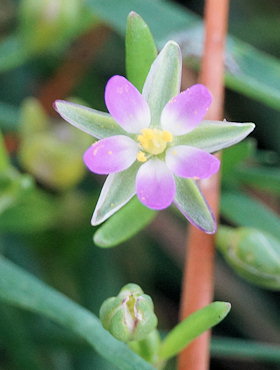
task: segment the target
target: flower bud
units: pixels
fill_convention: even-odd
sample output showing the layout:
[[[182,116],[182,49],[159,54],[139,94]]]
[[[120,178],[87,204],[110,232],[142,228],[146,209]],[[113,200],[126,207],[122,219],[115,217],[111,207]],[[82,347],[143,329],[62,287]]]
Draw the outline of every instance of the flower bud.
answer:
[[[220,227],[217,236],[216,242],[219,249],[230,266],[242,277],[252,283],[265,288],[276,290],[280,290],[280,242],[271,235],[257,229],[243,227],[235,229],[227,227]]]
[[[114,337],[121,341],[125,342],[142,340],[152,331],[157,327],[157,318],[154,312],[153,302],[149,296],[143,293],[142,289],[137,284],[128,284],[122,288],[118,296],[109,298],[103,303],[100,309],[100,319],[104,328],[110,332]]]

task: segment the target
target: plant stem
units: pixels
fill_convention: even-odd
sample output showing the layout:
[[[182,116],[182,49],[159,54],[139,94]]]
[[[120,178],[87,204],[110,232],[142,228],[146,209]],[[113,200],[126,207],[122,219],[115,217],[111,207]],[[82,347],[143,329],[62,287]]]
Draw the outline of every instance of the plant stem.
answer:
[[[195,311],[210,303],[213,297],[214,283],[214,261],[215,253],[214,236],[206,234],[191,226],[188,233],[186,258],[184,270],[180,319],[183,319]],[[217,120],[222,119],[223,113],[224,87],[224,47],[227,27],[227,23],[229,0],[206,0],[205,13],[205,41],[200,78],[201,82],[209,88],[213,95],[213,103],[207,114],[207,119]],[[190,344],[186,349],[182,351],[179,357],[179,370],[205,370],[209,368],[209,351],[210,331],[202,335]],[[219,187],[220,182],[219,175],[215,175],[201,184],[203,192],[217,220],[218,219]]]

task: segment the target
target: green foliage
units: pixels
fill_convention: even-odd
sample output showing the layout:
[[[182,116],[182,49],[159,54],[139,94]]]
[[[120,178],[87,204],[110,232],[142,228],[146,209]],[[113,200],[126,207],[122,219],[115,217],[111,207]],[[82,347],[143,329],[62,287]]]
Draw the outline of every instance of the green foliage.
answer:
[[[66,297],[45,284],[8,261],[1,257],[0,260],[0,299],[7,303],[32,311],[45,316],[51,319],[82,337],[88,343],[102,356],[114,365],[123,370],[153,369],[151,367],[132,352],[122,343],[114,339],[108,332],[103,329],[101,324],[97,318],[91,313]]]
[[[227,191],[228,192],[223,192],[221,202],[221,211],[223,216],[229,221],[240,226],[246,226],[256,228],[264,231],[272,235],[278,239],[280,239],[280,218],[271,210],[265,205],[258,201],[253,198],[249,197],[243,193],[239,192]],[[239,210],[242,209],[242,212]]]
[[[160,359],[166,360],[175,355],[179,352],[185,347],[194,339],[205,331],[217,324],[226,317],[229,312],[231,307],[229,303],[225,302],[214,302],[192,314],[175,327],[167,336],[164,340],[161,346],[160,351]]]
[[[157,55],[157,49],[152,35],[147,25],[139,15],[135,12],[131,12],[128,17],[127,23],[126,36],[126,65],[127,77],[132,83],[136,87],[141,91],[143,87],[146,77],[153,62]]]
[[[110,37],[95,53],[90,68],[81,72],[74,90],[68,92],[91,106],[104,110],[103,97],[106,80],[113,74],[124,74],[122,40],[126,37],[126,66],[128,78],[141,90],[148,71],[156,55],[155,43],[160,50],[168,39],[179,41],[187,67],[198,68],[203,48],[201,19],[187,8],[176,5],[174,1],[134,0],[86,0],[80,3],[82,10],[74,11],[72,0],[63,15],[59,7],[59,16],[49,20],[43,17],[28,18],[47,2],[29,1],[34,4],[19,22],[17,5],[10,11],[9,4],[22,2],[5,1],[0,7],[1,18],[0,67],[1,77],[0,108],[0,126],[4,133],[9,153],[0,142],[0,252],[91,310],[86,310],[2,258],[0,262],[0,296],[4,303],[0,305],[0,336],[1,368],[18,370],[43,369],[99,369],[152,368],[104,331],[100,323],[90,311],[97,313],[101,303],[128,281],[136,281],[150,291],[160,318],[160,329],[173,326],[180,282],[181,250],[186,229],[176,213],[163,212],[145,233],[128,240],[152,221],[157,213],[144,207],[133,195],[134,189],[127,177],[114,176],[107,187],[108,202],[103,197],[93,221],[100,223],[114,213],[94,234],[94,243],[105,248],[127,241],[121,248],[108,251],[92,246],[90,216],[101,187],[92,174],[85,179],[74,182],[70,189],[44,182],[39,173],[48,167],[64,170],[54,177],[66,182],[74,173],[75,158],[79,157],[80,165],[83,150],[94,140],[86,135],[87,144],[75,130],[66,131],[72,137],[67,150],[62,150],[61,122],[47,116],[36,99],[25,97],[33,95],[44,97],[49,80],[54,81],[65,67],[75,67],[76,59],[68,45],[80,46],[87,57],[87,50],[95,47],[91,40],[96,24],[105,22],[112,30]],[[221,220],[236,227],[225,239],[222,252],[226,261],[239,276],[264,288],[276,289],[279,285],[278,262],[280,220],[278,209],[280,183],[279,160],[274,152],[258,150],[254,140],[250,139],[223,152]],[[278,117],[280,104],[280,61],[259,50],[278,55],[276,26],[279,21],[279,11],[272,1],[256,0],[245,2],[240,0],[231,5],[230,30],[238,30],[240,38],[255,41],[260,50],[229,36],[226,54],[226,86],[238,93],[226,95],[226,114],[233,119],[257,121],[256,135],[263,148],[279,147]],[[261,368],[280,365],[279,346],[247,340],[254,337],[266,342],[279,341],[277,307],[277,296],[271,291],[256,288],[223,269],[220,258],[216,269],[224,278],[218,288],[219,297],[230,296],[235,302],[227,329],[227,337],[212,339],[212,354],[226,369],[231,358],[241,362],[251,360]],[[208,122],[186,135],[176,138],[177,142],[196,146],[209,151],[222,149],[245,137],[253,128],[252,123],[240,124]],[[59,100],[55,106],[74,126],[97,138],[125,133],[107,114]],[[189,189],[186,197],[180,200],[191,217],[196,213],[191,200],[193,193],[205,218],[195,221],[213,232],[213,219],[195,183],[188,182],[177,185]],[[163,365],[157,357],[161,342],[156,330],[143,340],[130,342],[129,348],[155,366]],[[182,325],[169,348],[175,353],[180,345],[185,346],[200,326],[190,322]],[[64,82],[58,79],[57,98],[64,99],[68,96],[60,96]],[[90,32],[81,38],[90,44],[88,48],[78,37],[90,28]],[[47,152],[53,154],[44,162],[38,159]],[[230,338],[231,333],[247,339]],[[244,22],[243,14],[251,14]],[[58,326],[43,317],[50,317]],[[133,10],[126,24],[127,14]],[[112,208],[112,199],[118,202]],[[243,97],[255,99],[259,104]],[[176,366],[169,363],[168,370]]]
[[[220,227],[217,234],[216,242],[219,249],[231,267],[240,275],[252,283],[265,288],[276,290],[280,290],[280,241],[266,233],[256,229],[250,228],[236,228]]]
[[[202,39],[203,31],[200,19],[191,12],[184,8],[178,6],[170,1],[134,0],[119,0],[118,7],[114,6],[114,0],[109,0],[102,2],[98,0],[87,0],[87,3],[92,12],[108,23],[115,29],[122,34],[125,32],[124,27],[126,16],[132,9],[143,17],[150,26],[156,41],[159,45],[163,45],[167,40],[172,39],[180,41],[184,47],[183,52],[185,57],[192,57],[195,55],[198,60],[202,54],[203,37]],[[280,64],[278,60],[235,38],[229,37],[228,42],[228,48],[227,61],[229,60],[226,76],[226,83],[228,87],[240,93],[262,102],[275,109],[279,110],[280,104],[280,91],[279,87],[280,69]]]
[[[107,222],[98,229],[94,235],[94,240],[95,244],[99,246],[104,248],[111,247],[118,245],[127,240],[136,234],[153,220],[156,216],[156,212],[147,208],[134,197],[131,201],[110,218]]]

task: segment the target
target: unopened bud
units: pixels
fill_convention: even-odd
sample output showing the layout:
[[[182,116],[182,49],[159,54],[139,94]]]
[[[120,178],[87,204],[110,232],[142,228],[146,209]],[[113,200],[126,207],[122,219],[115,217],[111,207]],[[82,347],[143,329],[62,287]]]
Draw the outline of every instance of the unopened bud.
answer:
[[[148,295],[144,294],[141,288],[135,284],[128,284],[122,288],[118,296],[107,299],[102,305],[100,309],[100,319],[104,328],[110,332],[115,337],[119,340],[125,342],[142,340],[152,331],[157,327],[157,318],[154,312],[154,308],[152,300]]]
[[[238,228],[220,227],[216,239],[218,248],[221,252],[228,263],[240,276],[252,283],[265,288],[276,290],[280,290],[280,242],[270,234],[257,229],[242,227]]]

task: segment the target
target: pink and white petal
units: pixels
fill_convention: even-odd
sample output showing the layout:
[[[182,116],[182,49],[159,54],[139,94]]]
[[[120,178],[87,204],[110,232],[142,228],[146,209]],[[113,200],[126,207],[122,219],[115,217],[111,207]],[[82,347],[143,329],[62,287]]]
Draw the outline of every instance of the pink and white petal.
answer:
[[[175,181],[172,172],[168,168],[164,162],[158,159],[151,159],[140,167],[136,177],[136,193],[140,201],[146,206],[152,209],[159,210],[166,208],[171,204],[174,198],[176,190]]]
[[[105,100],[107,108],[111,115],[123,129],[130,133],[139,133],[144,128],[148,127],[151,119],[149,106],[142,95],[140,93],[125,77],[116,75],[111,78],[108,82],[105,89]]]
[[[122,135],[118,135],[107,138],[101,140],[91,146],[84,154],[84,162],[89,169],[91,171],[98,174],[107,174],[119,172],[124,170],[131,166],[134,161],[136,160],[136,156],[138,151],[138,146],[136,142],[130,138],[126,136]]]
[[[203,85],[197,83],[170,100],[165,106],[161,115],[161,127],[175,135],[182,135],[194,129],[201,121],[205,115],[212,101],[212,96],[209,90]]]
[[[220,162],[215,156],[210,154],[203,150],[189,146],[181,145],[169,148],[166,152],[166,156],[165,160],[168,167],[176,176],[187,178],[203,179],[209,177],[215,173],[219,170]]]

